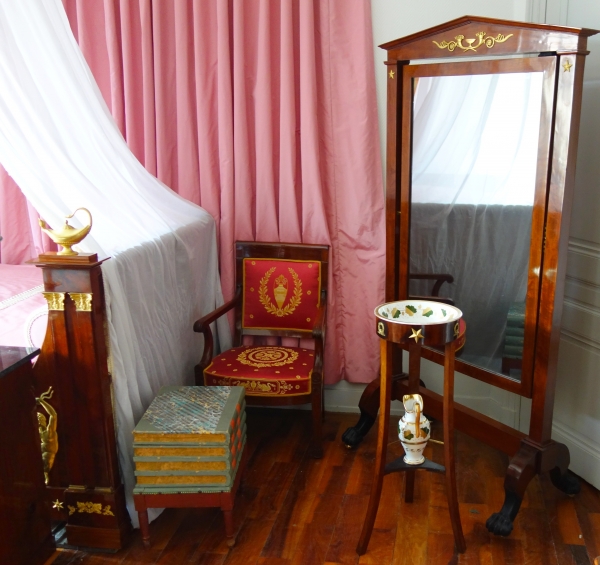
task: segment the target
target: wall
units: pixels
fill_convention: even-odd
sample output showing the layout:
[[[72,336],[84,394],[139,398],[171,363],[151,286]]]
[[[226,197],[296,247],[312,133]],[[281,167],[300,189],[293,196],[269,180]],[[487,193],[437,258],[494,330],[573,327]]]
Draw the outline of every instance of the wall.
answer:
[[[571,470],[600,489],[600,220],[600,34],[588,39],[589,55],[586,60],[574,206],[572,214],[567,269],[567,275],[560,347],[553,431],[553,438],[568,445],[571,455]],[[546,21],[576,27],[600,29],[600,2],[587,0],[548,0],[546,4]]]

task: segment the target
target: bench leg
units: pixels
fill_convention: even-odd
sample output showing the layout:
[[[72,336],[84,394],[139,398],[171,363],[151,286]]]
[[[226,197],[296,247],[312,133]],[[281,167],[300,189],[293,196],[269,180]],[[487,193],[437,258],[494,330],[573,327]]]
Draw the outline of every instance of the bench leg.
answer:
[[[233,516],[233,509],[222,509],[225,524],[226,542],[229,547],[233,547],[235,543],[235,534]]]
[[[139,521],[143,544],[145,548],[150,548],[150,539],[149,524],[148,513],[147,509],[143,510],[139,510],[138,513]]]

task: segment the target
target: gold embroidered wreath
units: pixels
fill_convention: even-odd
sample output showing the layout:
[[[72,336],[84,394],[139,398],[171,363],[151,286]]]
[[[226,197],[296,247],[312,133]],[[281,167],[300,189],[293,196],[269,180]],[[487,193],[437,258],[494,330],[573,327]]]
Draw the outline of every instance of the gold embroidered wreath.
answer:
[[[292,276],[294,283],[294,293],[288,304],[284,308],[279,308],[272,303],[267,293],[267,284],[270,277],[273,273],[276,267],[273,267],[268,270],[260,281],[259,292],[259,299],[267,311],[269,313],[281,317],[291,314],[301,302],[302,290],[302,283],[296,272],[291,268],[288,269]]]
[[[298,359],[298,352],[293,350],[294,349],[272,346],[265,346],[267,347],[250,348],[240,353],[237,358],[240,363],[260,368],[281,366],[292,363]]]

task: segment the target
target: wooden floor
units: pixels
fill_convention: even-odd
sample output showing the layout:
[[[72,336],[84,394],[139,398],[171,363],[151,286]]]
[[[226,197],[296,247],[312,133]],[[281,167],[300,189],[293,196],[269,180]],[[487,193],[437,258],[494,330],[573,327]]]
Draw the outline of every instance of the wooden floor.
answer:
[[[152,547],[145,551],[137,529],[127,548],[115,554],[86,553],[79,551],[59,551],[47,564],[124,565],[151,564],[269,565],[356,564],[395,565],[498,564],[589,565],[600,555],[600,493],[583,481],[581,495],[571,498],[557,491],[545,477],[534,479],[529,487],[513,532],[508,538],[494,537],[486,531],[485,522],[491,512],[499,510],[503,501],[503,479],[508,460],[504,455],[462,434],[458,434],[458,487],[462,521],[467,543],[467,553],[458,556],[453,550],[453,538],[446,505],[443,476],[425,472],[417,473],[415,503],[404,504],[402,494],[402,474],[394,474],[385,478],[381,505],[368,551],[360,560],[355,551],[368,499],[376,439],[373,432],[355,452],[345,448],[339,439],[344,430],[355,423],[356,415],[327,414],[325,425],[325,455],[321,461],[307,457],[306,439],[310,425],[308,412],[248,409],[248,446],[250,458],[234,512],[238,534],[236,546],[229,550],[224,541],[223,521],[220,511],[211,509],[167,510],[151,525]],[[441,447],[430,444],[425,455],[443,464]],[[402,450],[391,433],[390,456],[399,456]],[[440,439],[442,429],[434,422],[433,437]]]

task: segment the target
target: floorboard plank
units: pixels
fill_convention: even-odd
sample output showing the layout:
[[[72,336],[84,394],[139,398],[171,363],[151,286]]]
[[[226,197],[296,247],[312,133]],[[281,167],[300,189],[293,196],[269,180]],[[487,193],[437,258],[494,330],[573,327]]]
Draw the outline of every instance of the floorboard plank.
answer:
[[[189,563],[195,565],[222,565],[226,557],[226,554],[208,553],[203,553],[195,555]]]
[[[325,561],[325,557],[329,547],[334,529],[333,524],[314,522],[305,524],[299,540],[297,548],[291,560],[291,565],[322,565]]]
[[[401,507],[397,522],[395,542],[393,556],[391,561],[392,565],[411,565],[417,563],[425,563],[427,556],[428,529],[429,513],[424,510],[423,505],[412,503],[408,504],[404,503]]]
[[[177,530],[166,545],[155,565],[167,565],[175,563],[185,563],[191,560],[198,548],[202,540],[207,534],[209,528],[214,518],[214,512],[210,509],[191,509],[186,514],[184,519]]]
[[[356,553],[356,545],[362,528],[362,524],[367,506],[368,500],[368,496],[344,495],[328,551],[326,555],[326,561],[348,564],[353,564],[358,562],[358,556]]]
[[[571,545],[584,545],[583,536],[577,515],[573,499],[571,498],[563,498],[556,503],[558,526],[561,539],[564,544]]]
[[[242,525],[241,529],[236,539],[236,543],[234,547],[230,549],[224,561],[224,565],[253,565],[257,563],[265,543],[268,538],[273,527],[274,519],[256,519],[248,518]]]
[[[395,537],[395,527],[392,529],[382,529],[375,527],[372,534],[370,544],[370,549],[364,555],[360,556],[358,563],[361,565],[379,565],[382,563],[390,563],[393,557]]]
[[[526,563],[521,540],[510,538],[511,537],[505,538],[493,536],[491,542],[491,547],[492,561],[494,565],[520,565]]]
[[[531,560],[536,560],[541,555],[544,559],[544,563],[548,565],[561,565],[558,561],[554,540],[552,536],[552,531],[546,514],[543,510],[539,510],[535,508],[530,507],[526,508],[522,508],[519,513],[519,526],[522,531],[523,550],[526,559]]]

